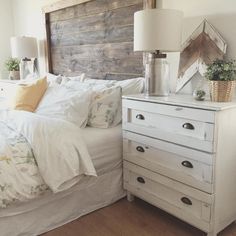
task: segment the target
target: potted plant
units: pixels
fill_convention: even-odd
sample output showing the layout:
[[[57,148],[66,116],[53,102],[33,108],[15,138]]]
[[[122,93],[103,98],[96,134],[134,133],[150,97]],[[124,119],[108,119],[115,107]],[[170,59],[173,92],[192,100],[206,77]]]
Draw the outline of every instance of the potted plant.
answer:
[[[5,65],[7,69],[9,72],[9,79],[14,80],[19,80],[20,78],[20,74],[19,70],[20,60],[19,60],[16,58],[12,58],[8,59],[5,63]]]
[[[215,102],[228,102],[232,101],[232,98],[234,94],[234,92],[236,81],[236,65],[234,60],[223,60],[217,59],[211,64],[207,66],[207,70],[205,74],[205,77],[209,80],[210,86],[210,92],[211,100]]]

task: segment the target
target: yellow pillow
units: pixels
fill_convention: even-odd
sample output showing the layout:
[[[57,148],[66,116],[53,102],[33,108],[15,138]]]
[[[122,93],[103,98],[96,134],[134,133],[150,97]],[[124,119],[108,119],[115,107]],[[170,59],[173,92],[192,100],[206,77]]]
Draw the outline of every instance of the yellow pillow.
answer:
[[[47,90],[47,85],[48,87],[46,76],[45,78],[39,79],[34,83],[32,84],[26,84],[18,85],[18,87],[16,89],[16,93],[14,99],[13,98],[12,108],[16,110],[23,110],[31,112],[34,112],[38,105],[46,90]]]

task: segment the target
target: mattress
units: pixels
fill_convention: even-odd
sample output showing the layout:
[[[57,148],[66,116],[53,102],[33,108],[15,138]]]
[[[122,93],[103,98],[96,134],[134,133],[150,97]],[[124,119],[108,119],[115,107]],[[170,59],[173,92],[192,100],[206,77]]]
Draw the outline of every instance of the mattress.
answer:
[[[102,129],[92,128],[88,127],[82,130],[83,135],[85,142],[87,146],[98,176],[101,176],[114,170],[121,168],[122,164],[122,134],[121,125],[113,128],[106,129]],[[0,218],[3,217],[17,215],[36,209],[43,205],[47,204],[48,202],[55,201],[71,194],[76,191],[84,189],[93,184],[97,181],[95,177],[89,178],[89,177],[84,179],[81,183],[63,192],[56,194],[52,194],[50,190],[41,197],[25,203],[18,203],[5,209],[0,209]]]

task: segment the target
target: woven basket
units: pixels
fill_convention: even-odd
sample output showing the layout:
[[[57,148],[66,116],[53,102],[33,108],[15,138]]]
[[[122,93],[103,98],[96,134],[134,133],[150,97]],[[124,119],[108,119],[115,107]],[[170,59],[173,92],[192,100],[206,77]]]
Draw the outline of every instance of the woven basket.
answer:
[[[236,81],[209,81],[210,85],[210,91],[211,101],[216,102],[228,102],[232,101],[232,100],[234,93],[235,89]]]

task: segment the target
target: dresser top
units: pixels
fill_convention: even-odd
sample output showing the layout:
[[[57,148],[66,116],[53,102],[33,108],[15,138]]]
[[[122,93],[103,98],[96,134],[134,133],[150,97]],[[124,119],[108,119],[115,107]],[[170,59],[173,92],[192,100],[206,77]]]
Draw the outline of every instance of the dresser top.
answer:
[[[4,79],[0,79],[0,83],[4,83],[8,84],[6,83],[11,84],[15,84],[20,83],[21,80],[14,80]]]
[[[190,95],[175,95],[173,94],[167,97],[150,96],[146,97],[143,93],[138,95],[133,95],[123,96],[124,99],[135,100],[149,102],[163,104],[179,106],[186,107],[202,109],[209,110],[218,111],[232,108],[236,108],[236,99],[232,102],[228,102],[224,103],[220,102],[211,102],[208,98],[204,101],[197,101]]]

